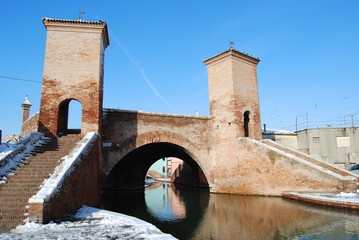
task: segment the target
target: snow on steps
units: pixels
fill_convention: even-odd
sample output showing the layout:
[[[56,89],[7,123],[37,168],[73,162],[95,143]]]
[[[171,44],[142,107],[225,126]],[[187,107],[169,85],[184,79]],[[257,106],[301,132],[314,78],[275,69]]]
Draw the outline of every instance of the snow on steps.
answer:
[[[60,188],[67,175],[72,173],[73,167],[80,158],[81,154],[89,150],[88,147],[93,145],[92,144],[96,139],[98,135],[94,132],[88,132],[83,138],[71,152],[66,156],[61,159],[61,164],[58,165],[55,170],[49,178],[44,181],[42,185],[40,190],[33,196],[29,199],[29,203],[41,203],[45,202],[50,199],[52,195],[56,194],[58,189]]]
[[[34,155],[34,149],[38,148],[45,144],[49,139],[45,137],[42,133],[37,132],[33,132],[22,139],[17,143],[13,145],[11,145],[6,149],[0,153],[0,181],[6,179],[6,176],[10,173],[20,165],[28,158]]]
[[[6,231],[22,223],[26,218],[28,214],[28,208],[27,206],[29,198],[35,194],[44,180],[52,173],[62,157],[70,150],[79,139],[78,137],[62,137],[61,139],[55,138],[46,138],[40,133],[31,133],[25,140],[25,142],[21,143],[15,148],[0,159],[6,162],[0,170],[4,176],[0,189],[0,231]]]

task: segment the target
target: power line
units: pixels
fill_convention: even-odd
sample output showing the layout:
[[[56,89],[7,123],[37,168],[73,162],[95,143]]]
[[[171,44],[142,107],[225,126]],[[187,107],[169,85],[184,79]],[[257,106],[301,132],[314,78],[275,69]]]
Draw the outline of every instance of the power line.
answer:
[[[5,76],[1,76],[0,74],[0,78],[7,79],[9,79],[19,81],[30,82],[37,83],[41,83],[41,81],[32,80],[17,78]]]

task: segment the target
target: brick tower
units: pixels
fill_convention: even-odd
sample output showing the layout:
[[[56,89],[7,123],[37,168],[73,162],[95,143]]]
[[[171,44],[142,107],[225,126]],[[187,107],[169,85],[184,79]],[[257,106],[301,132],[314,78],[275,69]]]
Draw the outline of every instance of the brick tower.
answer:
[[[22,124],[29,119],[30,113],[30,109],[32,105],[29,100],[28,97],[29,96],[26,96],[24,101],[21,106],[22,108]]]
[[[81,128],[79,132],[83,134],[90,131],[100,132],[102,115],[103,91],[104,57],[105,50],[109,43],[107,24],[101,21],[96,22],[80,20],[64,20],[43,18],[43,22],[47,30],[46,47],[44,65],[39,121],[39,131],[49,135],[56,135],[69,133],[68,125],[69,107],[71,101],[78,101],[82,106]]]
[[[210,108],[214,138],[220,141],[225,142],[232,139],[240,137],[250,137],[258,140],[262,139],[259,100],[256,67],[260,60],[231,48],[230,49],[204,61],[207,67],[208,73]]]

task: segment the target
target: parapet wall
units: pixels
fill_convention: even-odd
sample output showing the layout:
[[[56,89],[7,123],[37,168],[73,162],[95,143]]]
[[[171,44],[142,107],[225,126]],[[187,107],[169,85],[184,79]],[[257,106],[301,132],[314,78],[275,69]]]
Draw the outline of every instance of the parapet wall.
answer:
[[[29,217],[30,221],[42,223],[47,223],[52,220],[60,219],[78,210],[82,205],[97,206],[100,198],[99,171],[100,147],[100,141],[97,134],[92,133],[85,136],[68,157],[75,160],[69,163],[60,164],[53,174],[45,183],[38,193],[29,199]],[[52,183],[57,181],[57,185]]]
[[[38,130],[39,116],[39,112],[38,112],[35,114],[23,123],[21,128],[21,132],[20,136],[23,137],[24,137],[31,133],[32,132],[36,132]]]
[[[356,178],[351,176],[343,176],[305,160],[266,145],[257,140],[246,138],[239,138],[237,147],[241,151],[232,151],[237,153],[233,155],[234,161],[229,161],[224,164],[217,164],[213,189],[210,191],[225,193],[235,193],[253,195],[281,196],[283,192],[291,191],[298,192],[356,192]]]

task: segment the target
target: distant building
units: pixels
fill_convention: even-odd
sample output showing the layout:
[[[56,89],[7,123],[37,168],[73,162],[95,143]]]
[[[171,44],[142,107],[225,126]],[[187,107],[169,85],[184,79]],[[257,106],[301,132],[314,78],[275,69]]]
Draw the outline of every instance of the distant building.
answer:
[[[287,131],[283,130],[265,129],[262,133],[262,138],[265,139],[269,139],[281,144],[292,149],[297,149],[298,144],[297,143],[297,134],[294,132]]]
[[[157,161],[150,167],[149,171],[154,171],[162,175],[163,175],[164,178],[171,178],[172,175],[178,167],[179,165],[183,163],[183,160],[173,157],[166,157]]]
[[[153,164],[152,163],[151,167],[148,169],[151,170],[160,174],[161,174],[162,177],[165,178],[167,177],[167,164],[168,164],[167,162],[169,158],[164,158],[160,159]]]
[[[354,164],[359,163],[359,140],[358,127],[347,127],[343,128],[326,128],[306,129],[297,131],[297,140],[298,144],[297,149],[312,156],[322,160],[327,161],[334,164],[347,169]]]
[[[359,162],[359,127],[343,127],[341,128],[310,128],[301,130],[294,132],[275,130],[263,130],[263,139],[270,139],[290,148],[295,149],[321,160],[329,162],[343,168],[348,169],[353,165]]]

